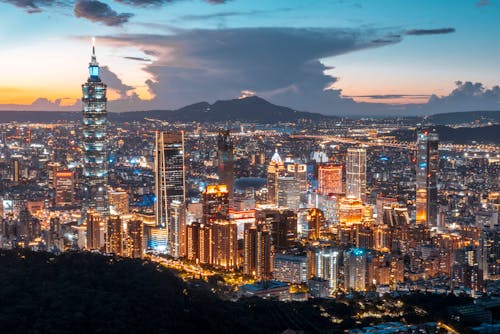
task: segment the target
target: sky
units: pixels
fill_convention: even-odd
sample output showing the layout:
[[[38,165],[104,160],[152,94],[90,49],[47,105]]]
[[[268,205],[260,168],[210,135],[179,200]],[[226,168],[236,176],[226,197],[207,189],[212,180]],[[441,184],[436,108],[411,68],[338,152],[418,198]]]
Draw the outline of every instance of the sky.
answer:
[[[500,28],[500,0],[422,0],[418,1],[376,0],[42,0],[0,0],[0,58],[3,68],[0,78],[0,110],[81,110],[81,85],[86,79],[91,50],[91,38],[95,36],[97,57],[102,69],[102,79],[109,86],[109,112],[159,109],[176,109],[192,103],[258,95],[274,103],[300,110],[333,115],[384,115],[403,116],[474,110],[500,110],[500,44],[497,39]]]

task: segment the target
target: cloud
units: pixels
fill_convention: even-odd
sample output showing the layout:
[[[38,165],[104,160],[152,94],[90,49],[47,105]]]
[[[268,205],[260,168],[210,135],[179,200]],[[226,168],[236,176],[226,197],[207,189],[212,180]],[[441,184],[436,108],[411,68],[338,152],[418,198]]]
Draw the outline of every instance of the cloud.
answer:
[[[81,18],[85,18],[93,22],[98,22],[104,24],[108,26],[118,26],[122,25],[127,22],[134,15],[130,13],[118,13],[112,9],[108,4],[95,0],[79,0],[75,3],[74,12],[75,16]]]
[[[152,7],[164,5],[170,3],[181,1],[182,0],[114,0],[117,2],[125,4],[132,6],[141,7]],[[205,0],[203,1],[213,5],[218,5],[227,3],[230,0]]]
[[[237,29],[196,30],[180,30],[174,35],[128,35],[99,37],[105,42],[118,46],[134,46],[155,55],[155,60],[143,69],[150,73],[152,79],[147,83],[149,89],[156,97],[145,105],[131,107],[137,109],[175,108],[203,100],[209,101],[238,97],[242,91],[254,91],[259,95],[274,102],[305,110],[328,113],[339,112],[330,108],[341,104],[343,111],[349,112],[354,109],[363,109],[351,99],[341,97],[340,90],[324,89],[337,80],[324,73],[328,68],[321,63],[320,59],[378,46],[373,40],[386,35],[373,30],[364,31],[348,29],[268,28],[241,28]],[[401,38],[389,38],[387,43],[398,43]]]
[[[491,4],[489,0],[482,0],[478,1],[475,5],[477,6],[475,7],[480,7],[487,6]]]
[[[415,29],[409,30],[404,33],[407,35],[428,35],[445,34],[452,33],[456,31],[455,28],[440,28],[436,29]]]
[[[106,83],[110,89],[112,89],[117,92],[120,96],[122,98],[126,97],[128,92],[135,88],[134,87],[126,85],[121,81],[121,79],[106,66],[102,66],[104,67],[101,67],[101,77],[102,81]]]
[[[391,99],[410,98],[408,99],[415,98],[428,98],[432,95],[418,94],[386,94],[382,95],[378,94],[380,95],[353,95],[347,96],[345,97],[358,98],[367,98],[381,100],[387,99]]]
[[[458,81],[455,83],[456,87],[449,95],[440,97],[436,95],[432,95],[425,107],[426,108],[434,112],[470,111],[479,110],[500,110],[500,86],[494,86],[490,88],[486,88],[482,83],[467,81],[466,82]]]
[[[151,60],[152,59],[141,57],[125,56],[126,57],[122,57],[125,59],[139,61],[146,62],[150,62]]]
[[[64,3],[60,1],[54,0],[2,0],[3,2],[11,4],[17,7],[25,9],[28,13],[39,13],[43,11],[42,8],[44,7],[48,7],[58,5],[63,5]]]

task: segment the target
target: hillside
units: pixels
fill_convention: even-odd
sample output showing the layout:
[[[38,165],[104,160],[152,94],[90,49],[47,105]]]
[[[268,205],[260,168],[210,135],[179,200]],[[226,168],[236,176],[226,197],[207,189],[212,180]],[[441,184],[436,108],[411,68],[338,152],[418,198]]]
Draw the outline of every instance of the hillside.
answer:
[[[314,113],[296,111],[286,107],[275,105],[259,97],[253,96],[243,99],[223,100],[210,104],[207,102],[201,102],[194,104],[175,110],[161,110],[141,111],[117,113],[109,112],[108,117],[111,122],[122,122],[141,121],[145,118],[150,118],[173,122],[219,122],[234,121],[264,123],[293,122],[302,119],[312,120],[314,121],[335,118]],[[29,111],[0,111],[0,122],[10,122],[14,121],[23,122],[46,122],[69,121],[77,121],[81,119],[81,112],[61,112],[41,111],[37,112]]]
[[[479,143],[487,143],[500,144],[500,125],[496,125],[472,128],[468,127],[452,128],[447,126],[437,125],[435,127],[439,136],[440,142],[450,142],[460,144],[466,144],[475,141]],[[392,131],[390,135],[395,136],[397,140],[408,141],[416,141],[417,137],[417,132],[403,129]]]
[[[473,123],[486,124],[490,122],[493,123],[500,123],[500,111],[471,111],[467,112],[458,112],[438,114],[427,117],[427,121],[433,124],[440,125],[454,125],[468,123]]]

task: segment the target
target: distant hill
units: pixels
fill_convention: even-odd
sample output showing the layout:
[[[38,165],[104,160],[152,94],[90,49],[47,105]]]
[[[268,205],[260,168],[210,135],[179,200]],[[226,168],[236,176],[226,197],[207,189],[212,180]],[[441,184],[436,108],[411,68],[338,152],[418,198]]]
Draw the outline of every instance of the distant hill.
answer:
[[[141,121],[145,118],[151,118],[173,122],[216,122],[235,121],[264,123],[295,122],[301,119],[311,120],[315,121],[336,118],[331,116],[327,116],[315,113],[297,111],[290,108],[276,105],[256,96],[252,96],[244,99],[222,100],[211,104],[207,102],[202,102],[186,106],[176,110],[157,110],[115,113],[111,112],[107,114],[111,122],[122,122]],[[34,122],[76,121],[82,118],[81,112],[59,112],[41,111],[37,112],[29,111],[0,111],[0,122],[10,122],[14,121],[25,122],[29,121]]]
[[[500,111],[470,111],[468,112],[458,112],[438,114],[429,116],[427,119],[428,122],[439,125],[453,125],[467,123],[473,123],[486,124],[490,122],[493,123],[500,123]]]
[[[453,128],[440,125],[435,126],[441,142],[451,142],[461,144],[471,143],[473,141],[484,143],[491,143],[500,144],[500,125],[487,126],[481,127],[473,127],[475,128],[467,127]],[[395,136],[397,140],[410,141],[415,141],[417,137],[416,131],[399,129],[390,133]]]

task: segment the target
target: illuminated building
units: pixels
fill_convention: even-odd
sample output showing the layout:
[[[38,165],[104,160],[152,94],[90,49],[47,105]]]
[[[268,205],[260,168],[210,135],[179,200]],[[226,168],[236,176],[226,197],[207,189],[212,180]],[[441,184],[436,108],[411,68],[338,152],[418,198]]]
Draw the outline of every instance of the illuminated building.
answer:
[[[298,209],[300,205],[300,185],[294,177],[290,176],[279,176],[277,179],[278,184],[277,186],[278,196],[278,200],[277,205],[280,207],[284,207],[294,209]]]
[[[126,256],[134,258],[141,258],[143,254],[143,224],[142,220],[133,219],[128,221],[126,225],[127,227],[127,233]]]
[[[86,217],[86,235],[87,249],[94,250],[100,250],[102,247],[102,233],[103,235],[102,226],[102,221],[100,215],[92,210],[88,210]]]
[[[187,225],[186,230],[186,253],[188,260],[196,261],[196,263],[207,264],[211,264],[212,260],[213,244],[212,231],[211,227],[201,223],[197,222],[193,222]]]
[[[155,192],[156,198],[155,205],[156,223],[158,227],[166,229],[167,241],[167,253],[176,257],[182,253],[180,247],[180,237],[183,232],[179,229],[183,228],[185,223],[178,219],[184,219],[185,214],[178,212],[185,210],[185,192],[184,133],[182,132],[156,132],[155,137]]]
[[[186,213],[185,209],[184,204],[175,200],[170,203],[170,213],[171,215],[169,220],[171,224],[171,229],[169,235],[169,254],[175,258],[182,257],[186,255]]]
[[[292,210],[266,209],[268,210],[261,210],[257,211],[257,222],[264,222],[270,229],[274,247],[281,249],[286,249],[293,245],[297,237],[297,213]]]
[[[61,206],[70,206],[74,204],[74,172],[70,171],[55,171],[54,182],[55,196],[54,203],[56,207]]]
[[[234,149],[229,130],[220,129],[218,133],[217,143],[218,151],[218,169],[219,183],[227,185],[228,190],[229,194],[229,199],[232,201],[234,193],[234,158],[233,149]]]
[[[338,289],[339,267],[339,253],[334,249],[330,247],[325,248],[318,248],[314,249],[309,252],[309,259],[311,271],[309,276],[320,278],[326,280],[328,283],[330,294],[336,292]]]
[[[244,273],[265,281],[271,279],[272,269],[272,251],[271,234],[265,224],[251,225],[249,224],[245,226],[244,235],[244,260],[243,267]]]
[[[437,176],[439,168],[439,155],[438,146],[439,140],[438,135],[435,131],[431,131],[424,129],[418,133],[417,147],[416,186],[416,220],[418,224],[426,224],[429,226],[437,226],[438,203],[437,192]]]
[[[394,198],[387,197],[381,196],[377,196],[376,201],[376,214],[377,212],[376,222],[377,224],[381,224],[383,223],[384,211],[384,207],[388,205],[390,205],[397,202],[398,201]]]
[[[365,215],[365,207],[359,199],[354,197],[349,197],[341,199],[339,207],[339,220],[341,224],[357,224],[362,222]]]
[[[325,221],[323,213],[320,209],[315,208],[311,208],[313,209],[310,209],[307,217],[308,223],[308,239],[313,240],[319,240],[321,237],[323,231],[322,231],[325,226]]]
[[[203,212],[203,217],[202,222],[205,224],[209,224],[219,219],[225,220],[229,220],[229,192],[225,184],[221,184],[217,185],[208,185],[206,189],[202,194]]]
[[[107,141],[106,137],[107,117],[107,110],[106,85],[101,80],[99,74],[100,69],[95,54],[95,49],[93,46],[91,61],[89,64],[89,78],[82,86],[83,98],[82,96],[83,108],[83,145],[84,155],[83,176],[84,174],[83,185],[84,194],[83,203],[83,218],[89,209],[93,209],[103,217],[107,217],[109,213],[107,194],[107,178],[108,174],[107,161]]]
[[[295,284],[301,284],[307,282],[308,278],[308,260],[306,256],[297,256],[293,255],[277,254],[274,258],[274,262],[273,273],[274,279],[279,281],[284,282]]]
[[[219,268],[223,268],[227,270],[235,269],[239,266],[238,251],[237,228],[236,223],[225,220],[217,220],[211,224],[212,233],[212,242],[213,246],[212,253],[213,258],[211,264]]]
[[[12,180],[13,182],[18,183],[20,178],[20,169],[21,169],[20,165],[20,161],[18,158],[14,158],[12,161]]]
[[[342,165],[323,165],[318,167],[318,193],[322,195],[337,194],[343,193],[342,180]]]
[[[267,169],[267,179],[268,199],[268,203],[278,205],[278,178],[283,175],[284,175],[285,169],[284,163],[276,150]]]
[[[366,283],[367,273],[367,258],[366,251],[362,249],[356,248],[351,249],[351,250],[344,252],[344,288],[346,292],[351,290],[358,291],[362,291],[366,290],[367,282]]]
[[[285,163],[286,169],[286,173],[288,176],[292,176],[297,184],[299,193],[304,193],[308,190],[307,171],[307,165],[302,163],[299,163],[294,162],[290,163]]]
[[[346,197],[353,197],[364,201],[366,196],[366,150],[362,148],[348,148],[347,152],[346,163]]]
[[[128,214],[129,212],[129,201],[127,192],[121,189],[116,189],[118,190],[112,190],[108,192],[109,200],[109,204],[111,208],[112,206],[116,213],[121,214]]]
[[[107,220],[106,239],[106,252],[114,254],[118,256],[124,256],[124,225],[120,216],[116,215],[110,215]]]

